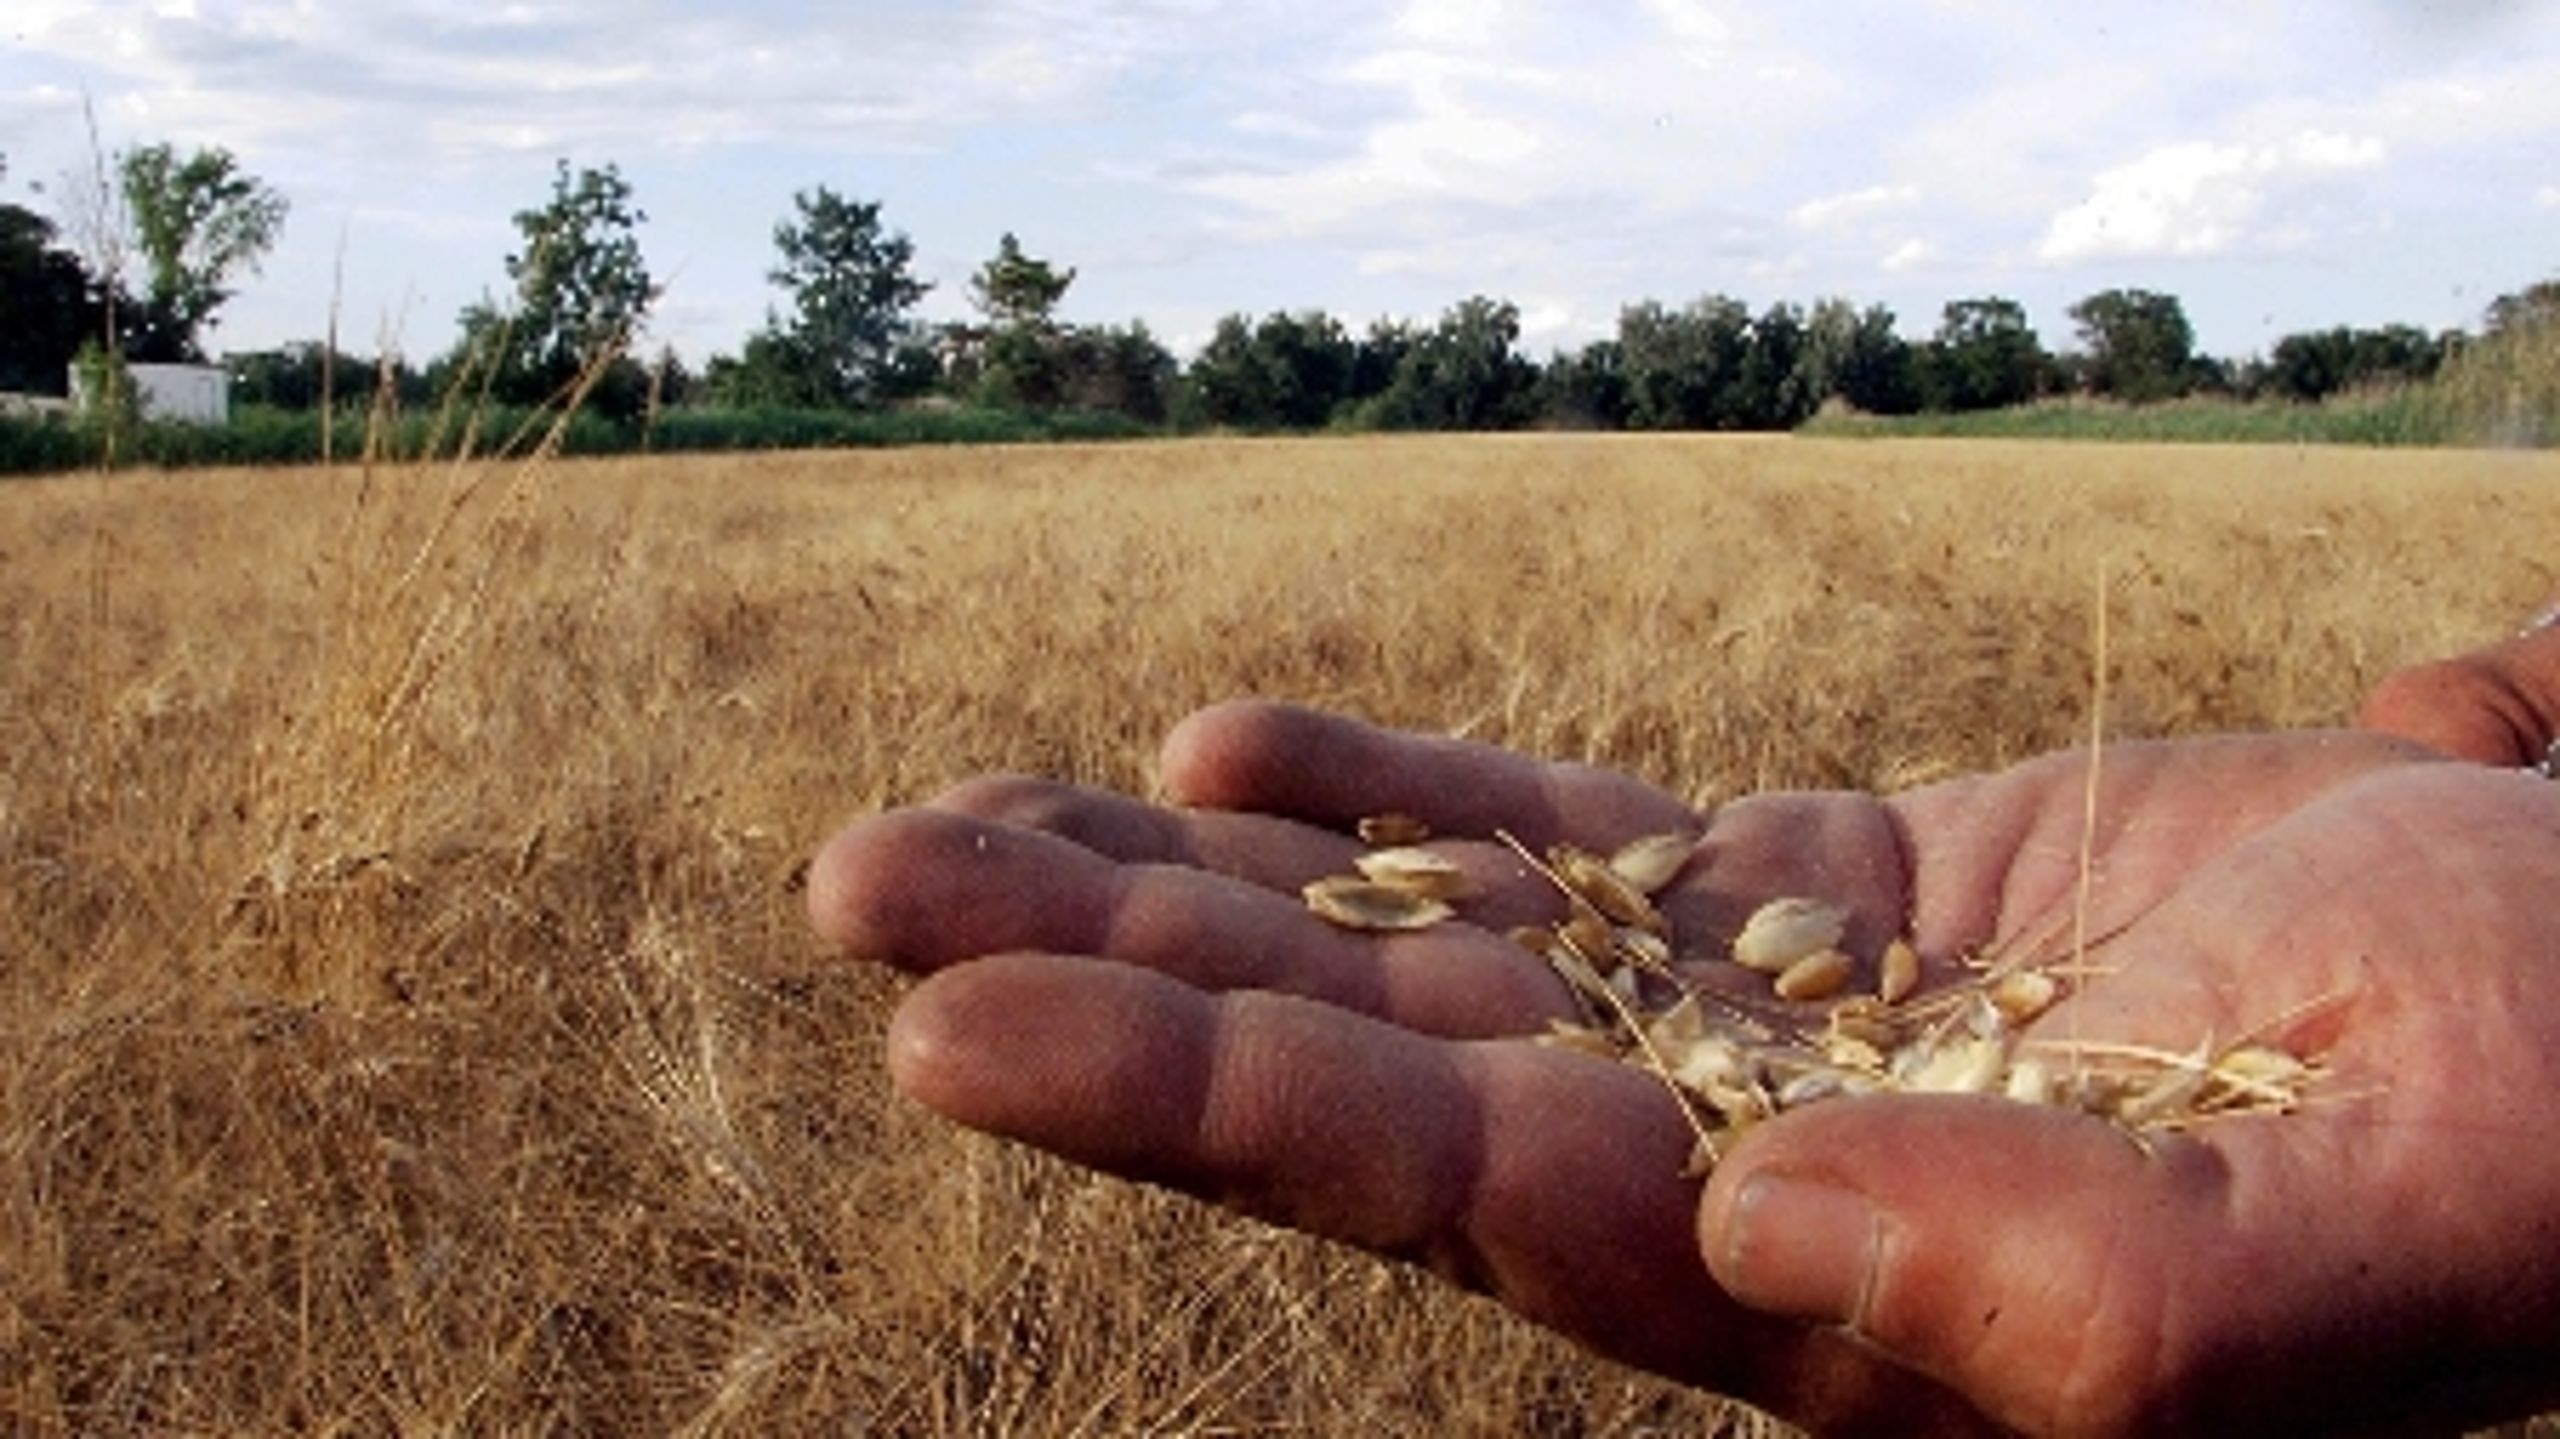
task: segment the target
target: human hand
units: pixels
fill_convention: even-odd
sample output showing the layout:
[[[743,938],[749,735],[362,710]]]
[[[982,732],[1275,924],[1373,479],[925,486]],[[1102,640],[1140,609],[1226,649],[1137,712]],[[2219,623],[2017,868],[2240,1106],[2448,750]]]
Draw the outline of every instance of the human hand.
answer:
[[[1027,780],[989,780],[847,830],[812,867],[815,922],[845,952],[928,974],[892,1022],[889,1063],[904,1090],[955,1120],[1420,1264],[1624,1361],[1751,1400],[1815,1429],[1904,1433],[2002,1427],[2049,1433],[2447,1425],[2549,1401],[2560,1330],[2560,1174],[2550,1102],[2560,1058],[2560,944],[2543,916],[2560,883],[2560,789],[2523,775],[2436,762],[2375,735],[2299,735],[2114,746],[2103,755],[2089,892],[2094,976],[2031,1033],[2175,1049],[2256,1034],[2321,1058],[2328,1074],[2299,1113],[2233,1117],[2137,1145],[2103,1119],[1995,1099],[1896,1095],[1826,1102],[1784,1115],[1745,1135],[1702,1188],[1678,1177],[1691,1137],[1659,1082],[1633,1068],[1519,1040],[1574,1009],[1544,965],[1500,936],[1513,923],[1552,918],[1553,893],[1497,845],[1445,841],[1478,881],[1459,922],[1396,937],[1349,934],[1306,913],[1296,887],[1349,866],[1357,816],[1404,810],[1448,834],[1605,848],[1640,834],[1702,828],[1700,855],[1661,902],[1683,936],[1728,936],[1762,899],[1804,893],[1850,904],[1854,951],[1909,932],[1944,982],[1958,957],[2064,928],[2078,895],[2085,757],[2068,755],[1895,796],[1762,795],[1703,817],[1632,779],[1256,704],[1198,715],[1168,741],[1163,779],[1181,811]]]
[[[2356,721],[2361,728],[2408,738],[2454,757],[2491,765],[2522,766],[2545,762],[2560,731],[2560,604],[2555,604],[2519,635],[2455,657],[2407,666],[2386,675],[2362,703]]]

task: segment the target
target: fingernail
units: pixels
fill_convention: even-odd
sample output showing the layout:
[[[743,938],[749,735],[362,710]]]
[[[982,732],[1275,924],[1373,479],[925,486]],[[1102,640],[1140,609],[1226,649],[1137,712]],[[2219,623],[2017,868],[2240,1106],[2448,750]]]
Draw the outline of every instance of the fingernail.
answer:
[[[1880,1237],[1878,1214],[1862,1194],[1830,1184],[1773,1172],[1749,1176],[1736,1193],[1725,1230],[1723,1278],[1737,1299],[1754,1308],[1794,1318],[1857,1327],[1863,1315]]]

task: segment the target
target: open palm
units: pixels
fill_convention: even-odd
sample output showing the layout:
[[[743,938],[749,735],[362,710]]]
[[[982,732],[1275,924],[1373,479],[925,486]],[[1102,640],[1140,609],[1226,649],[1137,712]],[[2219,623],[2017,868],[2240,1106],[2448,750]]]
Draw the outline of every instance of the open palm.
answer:
[[[2488,1417],[2551,1398],[2560,1327],[2560,1013],[2560,785],[2436,759],[2403,742],[2344,732],[2117,746],[2104,753],[2090,830],[2086,757],[2072,754],[1883,799],[1851,794],[1762,795],[1703,816],[1632,778],[1251,703],[1196,715],[1166,745],[1168,808],[1028,779],[988,779],[845,831],[812,869],[815,922],[845,953],[926,974],[891,1028],[891,1071],[909,1094],[958,1121],[1428,1267],[1621,1360],[1742,1397],[1824,1430],[2098,1433],[2279,1424],[2378,1429]],[[2078,994],[2037,1021],[2041,1036],[2184,1049],[2254,1035],[2321,1059],[2324,1079],[2298,1112],[2232,1117],[2138,1144],[2104,1120],[1990,1098],[1895,1095],[1815,1104],[1752,1130],[1703,1186],[1680,1177],[1691,1136],[1667,1092],[1636,1069],[1522,1040],[1575,1011],[1563,986],[1504,931],[1555,916],[1553,889],[1490,836],[1598,848],[1683,828],[1703,835],[1698,855],[1662,902],[1683,937],[1728,937],[1763,899],[1806,894],[1849,904],[1853,951],[1909,933],[1943,979],[1959,958],[2082,932],[2101,938]],[[1350,866],[1355,819],[1392,810],[1424,818],[1476,881],[1458,922],[1392,937],[1350,933],[1309,915],[1297,887]]]

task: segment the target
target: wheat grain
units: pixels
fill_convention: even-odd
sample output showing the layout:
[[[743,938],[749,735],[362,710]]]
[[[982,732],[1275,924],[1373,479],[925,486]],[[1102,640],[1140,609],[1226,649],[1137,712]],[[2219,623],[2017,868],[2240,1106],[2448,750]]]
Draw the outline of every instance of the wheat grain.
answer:
[[[1566,911],[1553,925],[1514,928],[1509,939],[1547,964],[1565,983],[1580,1009],[1580,1023],[1554,1022],[1539,1042],[1641,1066],[1666,1084],[1698,1136],[1686,1173],[1702,1175],[1719,1159],[1724,1137],[1799,1106],[1842,1097],[1889,1092],[1997,1096],[2019,1103],[2076,1108],[2136,1132],[2183,1127],[2223,1114],[2284,1112],[2298,1107],[2321,1074],[2317,1062],[2259,1042],[2169,1052],[2137,1045],[2030,1041],[2025,1029],[2071,996],[2072,981],[2088,971],[2079,941],[2064,962],[2038,962],[2024,956],[1952,966],[1959,978],[1922,993],[1923,960],[1910,937],[1894,938],[1879,953],[1874,992],[1850,994],[1859,961],[1841,946],[1849,925],[1847,906],[1797,895],[1767,901],[1752,913],[1729,949],[1732,963],[1769,980],[1768,1000],[1753,1002],[1695,983],[1675,966],[1673,925],[1652,900],[1688,864],[1697,842],[1669,834],[1638,841],[1606,859],[1562,843],[1536,855],[1507,832],[1495,836],[1560,894]],[[1306,901],[1321,917],[1357,931],[1414,931],[1453,917],[1463,871],[1444,855],[1407,845],[1362,855],[1358,874],[1308,884]],[[1413,833],[1415,827],[1362,822],[1362,832]],[[2047,1060],[2053,1048],[2069,1057],[2067,1072]]]
[[[1796,896],[1771,900],[1753,913],[1733,942],[1731,953],[1735,963],[1760,973],[1778,975],[1803,958],[1838,945],[1846,932],[1847,911],[1841,906]]]

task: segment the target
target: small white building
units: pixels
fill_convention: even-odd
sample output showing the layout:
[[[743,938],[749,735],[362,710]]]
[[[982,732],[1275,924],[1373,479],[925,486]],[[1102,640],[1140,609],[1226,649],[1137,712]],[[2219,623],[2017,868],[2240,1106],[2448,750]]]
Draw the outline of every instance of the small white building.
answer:
[[[229,373],[217,366],[137,363],[126,365],[126,372],[135,388],[139,416],[146,420],[216,425],[228,423]],[[90,403],[84,378],[75,365],[69,375],[74,406],[85,410]]]

